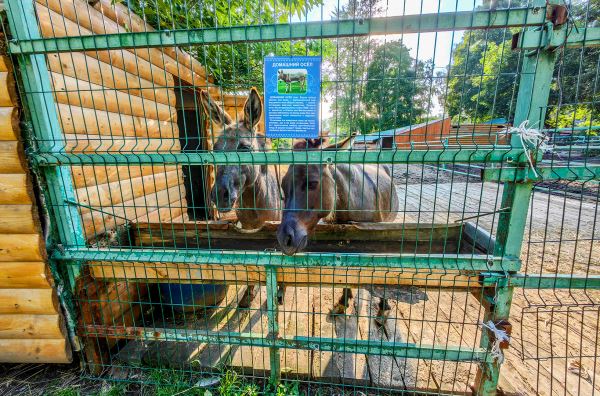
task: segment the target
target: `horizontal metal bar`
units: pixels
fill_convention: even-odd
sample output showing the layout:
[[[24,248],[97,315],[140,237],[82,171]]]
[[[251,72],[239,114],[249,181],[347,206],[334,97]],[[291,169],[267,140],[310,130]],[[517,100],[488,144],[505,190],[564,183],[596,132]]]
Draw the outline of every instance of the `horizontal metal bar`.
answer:
[[[429,32],[535,26],[542,25],[545,21],[545,8],[539,7],[508,9],[422,14],[363,19],[340,20],[245,26],[176,30],[167,30],[151,32],[136,32],[115,34],[14,41],[9,42],[10,53],[17,54],[96,50],[149,47],[159,47],[257,42],[268,42],[286,40],[311,39],[319,39],[354,36],[419,33]]]
[[[488,168],[483,170],[483,180],[497,182],[520,182],[550,180],[583,181],[600,180],[600,165],[588,165],[584,166],[546,166],[536,167],[535,172],[530,168]]]
[[[536,289],[600,289],[600,275],[591,275],[549,274],[515,274],[509,276],[509,284],[516,287]]]
[[[518,33],[518,40],[515,47],[516,49],[525,50],[536,49],[542,47],[553,48],[557,48],[564,45],[568,47],[591,47],[600,45],[600,28],[596,27],[586,28],[578,27],[580,28],[569,27],[569,29],[552,30],[550,39],[549,40],[547,30],[540,31],[532,30],[528,30]]]
[[[287,256],[279,252],[237,251],[186,249],[118,249],[68,248],[61,251],[57,250],[52,257],[57,260],[108,262],[181,263],[211,265],[239,265],[289,267],[391,268],[456,270],[475,271],[517,271],[520,267],[520,260],[516,258],[469,254],[377,254],[337,253],[305,253]]]
[[[321,151],[288,151],[266,152],[228,152],[146,153],[142,152],[130,153],[53,153],[31,154],[30,158],[38,166],[79,165],[87,165],[100,164],[104,165],[133,164],[201,164],[209,165],[242,164],[293,164],[350,163],[449,163],[467,162],[488,163],[511,162],[516,163],[525,161],[523,149],[511,148],[506,146],[487,149],[469,148],[460,149],[410,150],[385,150],[379,151],[361,150]]]
[[[87,337],[91,336],[98,337],[176,342],[189,342],[251,346],[256,347],[274,347],[279,348],[366,354],[435,360],[456,361],[473,361],[480,362],[491,361],[491,354],[480,348],[468,348],[449,346],[421,345],[410,343],[339,338],[307,337],[274,337],[267,334],[231,332],[218,332],[189,329],[155,328],[91,325],[84,325],[79,328],[80,334]]]

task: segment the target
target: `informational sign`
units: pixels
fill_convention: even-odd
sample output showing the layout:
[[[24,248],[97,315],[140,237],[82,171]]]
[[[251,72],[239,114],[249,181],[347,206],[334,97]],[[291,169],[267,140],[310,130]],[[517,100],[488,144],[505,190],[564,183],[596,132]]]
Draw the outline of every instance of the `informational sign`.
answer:
[[[315,138],[319,136],[319,121],[321,74],[321,57],[264,57],[264,79],[265,85],[264,90],[266,130],[266,136],[270,138]]]

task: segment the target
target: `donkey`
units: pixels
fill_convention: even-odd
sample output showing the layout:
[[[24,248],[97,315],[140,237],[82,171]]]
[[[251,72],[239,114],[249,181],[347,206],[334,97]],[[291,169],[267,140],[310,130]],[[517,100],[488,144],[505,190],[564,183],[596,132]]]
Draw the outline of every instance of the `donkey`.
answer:
[[[284,203],[283,218],[277,231],[277,238],[283,252],[288,255],[293,255],[306,247],[309,235],[321,219],[331,223],[366,222],[379,222],[394,221],[399,207],[398,196],[389,167],[385,165],[341,164],[301,165],[295,164],[290,166],[282,181],[282,188],[284,195]],[[345,312],[352,297],[351,289],[344,288],[342,296],[331,313],[340,314]],[[294,150],[320,149],[324,139],[318,138],[299,142],[294,145]],[[391,309],[386,299],[381,298],[376,322],[382,326],[385,322]],[[345,145],[338,143],[337,145],[326,147],[322,150],[334,150]]]
[[[211,192],[211,199],[216,205],[218,211],[224,213],[230,212],[237,205],[236,214],[243,229],[258,229],[267,221],[279,221],[281,217],[281,194],[276,172],[267,165],[218,165],[216,169],[216,177],[215,184]],[[201,101],[205,112],[212,122],[222,129],[222,133],[218,137],[214,145],[214,151],[270,151],[270,143],[264,136],[256,134],[254,129],[259,121],[263,110],[263,106],[259,95],[256,89],[252,88],[244,106],[243,118],[235,122],[205,91],[201,91]],[[240,306],[248,305],[254,294],[254,287],[249,287],[247,297]]]
[[[291,84],[294,82],[299,82],[302,90],[306,89],[305,88],[306,80],[306,76],[302,74],[303,75],[297,75],[286,73],[285,74],[281,68],[278,72],[278,79],[286,83],[286,93],[289,93],[291,89]]]

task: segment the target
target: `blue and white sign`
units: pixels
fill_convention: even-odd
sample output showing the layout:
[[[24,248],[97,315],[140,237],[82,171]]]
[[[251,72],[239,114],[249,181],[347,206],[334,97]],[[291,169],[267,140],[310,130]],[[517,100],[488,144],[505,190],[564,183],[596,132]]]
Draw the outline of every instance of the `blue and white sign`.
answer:
[[[266,112],[266,136],[270,138],[315,138],[319,136],[319,122],[321,71],[321,57],[264,57],[264,97]]]

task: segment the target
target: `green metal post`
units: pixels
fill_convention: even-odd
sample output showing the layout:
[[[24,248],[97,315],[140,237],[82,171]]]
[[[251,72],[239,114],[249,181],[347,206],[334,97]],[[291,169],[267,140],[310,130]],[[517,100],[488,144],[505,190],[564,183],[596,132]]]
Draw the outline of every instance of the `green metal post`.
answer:
[[[519,125],[524,121],[529,121],[529,126],[535,128],[543,128],[556,58],[556,53],[544,48],[541,41],[539,50],[525,54],[522,66],[514,120],[514,125]],[[511,209],[500,214],[494,254],[518,259],[520,257],[529,205],[533,186],[531,180],[519,183],[509,182],[504,184],[501,207]],[[514,287],[500,282],[491,297],[492,303],[485,307],[484,322],[491,320],[495,323],[501,320],[508,320],[511,306]],[[495,395],[497,390],[501,363],[497,361],[481,364],[477,374],[474,391],[479,395]],[[488,331],[483,329],[479,345],[489,351],[494,341]],[[527,149],[519,136],[513,135],[510,142],[513,147]],[[530,165],[526,162],[521,162],[521,166],[526,168]],[[540,1],[540,6],[545,5],[545,1]]]
[[[39,147],[47,152],[62,150],[64,140],[55,106],[48,70],[44,55],[19,55],[17,59],[25,93],[25,102],[35,135],[39,142]],[[85,246],[84,232],[77,208],[70,205],[65,205],[66,200],[76,201],[70,166],[59,166],[57,167],[44,167],[41,171],[45,181],[45,189],[53,219],[57,239],[53,242],[66,246]],[[15,40],[41,39],[35,12],[34,0],[7,0],[6,5],[9,25]],[[80,262],[75,262],[66,263],[69,269],[68,273],[71,291],[74,291],[75,282],[80,270]],[[69,312],[68,319],[69,328],[73,341],[75,324],[73,312]]]
[[[267,308],[269,337],[274,341],[279,337],[278,314],[277,289],[277,276],[276,267],[272,266],[267,266],[266,269]],[[272,346],[269,348],[270,352],[270,372],[271,382],[276,385],[280,378],[280,355],[279,348]]]

